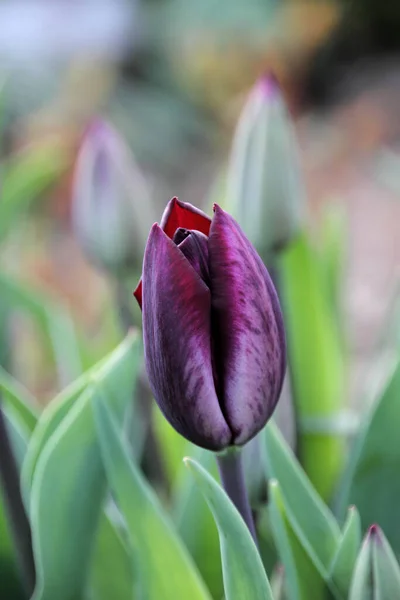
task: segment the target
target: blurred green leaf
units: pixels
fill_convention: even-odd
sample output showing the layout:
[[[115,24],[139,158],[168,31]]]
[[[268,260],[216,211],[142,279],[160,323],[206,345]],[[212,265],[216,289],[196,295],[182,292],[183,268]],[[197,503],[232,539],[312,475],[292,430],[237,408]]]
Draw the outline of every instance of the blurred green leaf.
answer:
[[[302,430],[302,421],[318,418],[339,418],[344,398],[344,367],[341,352],[341,343],[333,314],[329,305],[317,255],[304,232],[279,256],[279,271],[282,303],[284,311],[293,394],[299,426],[299,438],[298,443],[300,460],[313,484],[325,501],[330,497],[342,466],[344,455],[344,442],[341,434],[321,429],[315,432]]]
[[[89,583],[90,597],[94,600],[128,600],[133,597],[133,566],[131,558],[129,554],[129,549],[123,540],[116,527],[107,515],[104,512],[101,517],[96,537],[90,571],[90,585]]]
[[[136,333],[132,333],[91,375],[90,383],[46,442],[39,456],[33,476],[30,505],[30,512],[35,560],[37,571],[37,584],[33,600],[68,600],[81,597],[85,585],[106,486],[92,409],[92,401],[100,395],[106,399],[120,423],[132,400],[133,388],[140,360],[140,342]]]
[[[373,591],[371,583],[372,577],[372,548],[370,542],[369,544],[366,539],[363,544],[356,563],[351,585],[349,596],[349,600],[375,600],[375,595]]]
[[[150,600],[186,598],[204,600],[210,597],[187,551],[179,539],[169,518],[159,503],[155,494],[131,460],[126,445],[122,441],[116,424],[110,411],[100,396],[95,396],[93,400],[93,408],[96,419],[97,431],[108,481],[127,525],[129,539],[141,581],[143,597]]]
[[[356,563],[351,585],[349,600],[393,600],[400,597],[400,569],[394,554],[382,531],[376,526],[370,527],[370,529],[364,541]]]
[[[202,466],[187,457],[184,462],[191,472],[213,515],[219,531],[224,582],[224,587],[226,600],[273,600],[272,593],[261,559],[256,546],[246,525],[237,510],[224,491]]]
[[[43,336],[44,341],[51,344],[52,350],[57,368],[59,378],[62,385],[67,384],[81,373],[81,367],[78,342],[74,325],[66,309],[58,306],[56,302],[47,297],[35,292],[16,281],[7,274],[0,271],[0,293],[3,304],[7,303],[8,310],[12,313],[14,311],[20,311],[29,315],[37,324]]]
[[[373,529],[374,533],[369,535],[373,537],[373,546],[372,550],[373,562],[373,577],[376,589],[375,596],[378,600],[391,600],[400,596],[400,570],[399,565],[392,549],[383,533],[376,525]]]
[[[396,362],[391,368],[383,389],[365,418],[362,426],[353,446],[347,467],[340,486],[338,502],[338,512],[342,518],[348,505],[356,505],[361,517],[362,526],[364,530],[372,523],[379,523],[389,540],[396,553],[400,553],[400,515],[397,504],[397,500],[400,496],[400,449],[398,427],[400,420],[400,361]]]
[[[297,535],[293,530],[288,518],[282,493],[279,484],[276,480],[269,480],[269,507],[271,518],[271,524],[279,555],[284,567],[285,575],[285,587],[288,600],[310,600],[310,593],[312,593],[313,600],[325,600],[326,588],[323,579],[300,542]]]
[[[212,515],[202,495],[198,493],[198,488],[192,475],[184,465],[181,456],[181,469],[176,480],[172,496],[173,516],[178,532],[193,558],[214,598],[219,598],[223,596],[222,570],[218,532]],[[218,480],[219,476],[215,458],[213,453],[186,442],[186,454],[197,461]]]
[[[184,458],[187,448],[191,446],[188,441],[182,436],[178,434],[165,418],[156,404],[154,403],[154,407],[152,411],[153,424],[156,436],[160,444],[169,482],[173,486],[178,473],[182,466],[182,459]]]
[[[38,417],[37,406],[36,401],[26,388],[25,388],[3,369],[0,366],[0,387],[4,404],[10,412],[14,414],[25,427],[30,434],[32,433],[36,425]]]
[[[346,241],[347,233],[346,229],[347,223],[346,218],[346,214],[342,206],[336,202],[331,202],[325,206],[320,228],[321,249],[320,254],[322,276],[325,282],[328,300],[338,328],[340,330],[343,322],[340,303],[346,254]]]
[[[330,578],[340,592],[344,596],[342,597],[347,599],[353,572],[361,544],[361,524],[359,514],[355,507],[350,507],[344,527],[342,536],[337,548],[330,570]]]
[[[14,600],[26,600],[26,594],[22,586],[22,582],[16,560],[14,547],[12,539],[7,516],[3,502],[1,483],[0,485],[0,583],[1,597]],[[4,403],[3,407],[7,429],[16,460],[20,469],[24,458],[28,442],[29,433],[27,427],[24,427],[18,414],[12,410],[11,405]],[[5,397],[4,388],[3,389],[3,397]]]
[[[103,365],[107,363],[108,357],[106,357],[63,390],[58,395],[55,399],[46,406],[42,413],[30,440],[28,451],[23,466],[21,480],[23,496],[27,506],[29,506],[29,500],[33,477],[39,457],[46,443],[64,419],[90,382],[92,377]]]
[[[2,173],[2,184],[0,204],[0,243],[5,238],[15,223],[35,199],[48,189],[60,176],[68,166],[68,156],[59,143],[49,142],[41,145],[31,146],[11,159],[4,167]]]
[[[280,433],[275,423],[271,420],[265,430],[266,458],[269,474],[279,482],[280,489],[279,493],[283,495],[285,507],[285,518],[288,518],[299,539],[320,572],[326,577],[341,536],[339,527],[335,519],[310,483],[306,475]]]

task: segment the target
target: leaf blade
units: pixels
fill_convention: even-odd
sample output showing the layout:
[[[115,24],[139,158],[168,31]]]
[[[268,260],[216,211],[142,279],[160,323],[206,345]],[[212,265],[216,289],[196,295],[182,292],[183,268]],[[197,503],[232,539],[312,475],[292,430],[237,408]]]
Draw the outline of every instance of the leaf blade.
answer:
[[[185,463],[194,477],[201,492],[204,496],[214,517],[219,531],[224,580],[225,593],[227,600],[273,600],[272,593],[259,553],[243,520],[223,490],[201,465],[192,459],[186,458]]]

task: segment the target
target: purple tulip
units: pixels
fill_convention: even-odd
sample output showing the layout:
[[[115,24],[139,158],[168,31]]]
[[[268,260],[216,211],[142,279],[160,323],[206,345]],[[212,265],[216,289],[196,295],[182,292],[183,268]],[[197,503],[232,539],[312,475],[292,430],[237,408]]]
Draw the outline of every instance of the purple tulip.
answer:
[[[196,208],[175,198],[166,207],[161,223],[153,225],[146,246],[143,268],[143,290],[140,282],[134,294],[142,307],[145,357],[149,380],[156,400],[165,416],[175,429],[193,443],[217,452],[231,445],[243,445],[261,430],[273,413],[281,391],[286,365],[285,337],[282,317],[277,295],[267,270],[255,250],[233,218],[215,204],[213,220]]]

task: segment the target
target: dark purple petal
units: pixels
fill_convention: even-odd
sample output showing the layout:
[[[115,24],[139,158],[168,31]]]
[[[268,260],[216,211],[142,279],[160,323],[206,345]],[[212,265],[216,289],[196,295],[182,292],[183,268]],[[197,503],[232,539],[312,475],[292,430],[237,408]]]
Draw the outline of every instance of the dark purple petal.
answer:
[[[232,435],[222,413],[215,390],[212,372],[210,318],[211,307],[210,292],[208,288],[173,241],[168,238],[158,225],[154,225],[150,233],[145,253],[143,271],[143,328],[146,365],[150,383],[156,400],[165,416],[176,430],[195,444],[213,450],[222,449],[230,443]]]
[[[281,312],[277,295],[267,270],[253,247],[234,220],[219,207],[214,206],[215,215],[211,227],[208,245],[209,249],[210,285],[212,297],[213,325],[213,336],[216,344],[215,357],[220,385],[218,392],[223,413],[233,433],[235,444],[243,444],[260,430],[272,414],[280,395],[286,363],[285,337]]]
[[[162,216],[160,226],[167,236],[172,239],[175,233],[178,228],[185,228],[189,230],[197,230],[208,236],[211,223],[211,219],[203,212],[190,204],[179,201],[175,196],[169,202]],[[141,278],[134,292],[134,295],[140,307],[142,308],[142,280]]]
[[[208,249],[208,237],[202,233],[197,231],[190,231],[186,229],[180,228],[175,233],[173,240],[198,274],[205,283],[209,286]]]

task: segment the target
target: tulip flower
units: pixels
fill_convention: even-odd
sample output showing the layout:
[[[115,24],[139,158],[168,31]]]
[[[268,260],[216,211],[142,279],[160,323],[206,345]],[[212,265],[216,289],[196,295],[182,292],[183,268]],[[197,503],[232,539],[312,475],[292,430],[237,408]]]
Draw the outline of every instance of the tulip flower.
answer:
[[[140,268],[142,260],[142,250],[146,241],[143,235],[154,220],[144,179],[128,149],[116,131],[109,124],[97,119],[86,130],[78,155],[75,171],[72,206],[72,221],[75,234],[84,252],[94,264],[106,270],[119,274]]]
[[[160,225],[154,224],[149,235],[144,256],[142,280],[135,291],[135,296],[142,308],[145,360],[151,388],[162,412],[175,429],[193,443],[210,450],[220,451],[231,446],[242,446],[261,430],[273,413],[279,397],[285,372],[285,340],[282,316],[277,295],[267,270],[255,250],[233,218],[215,204],[212,220],[199,209],[173,198],[167,206]]]
[[[235,133],[229,163],[227,182],[227,207],[237,219],[246,234],[264,260],[269,259],[273,253],[287,245],[300,230],[304,215],[305,193],[299,166],[296,141],[292,124],[278,85],[274,77],[265,75],[256,85],[250,94],[241,114]]]

